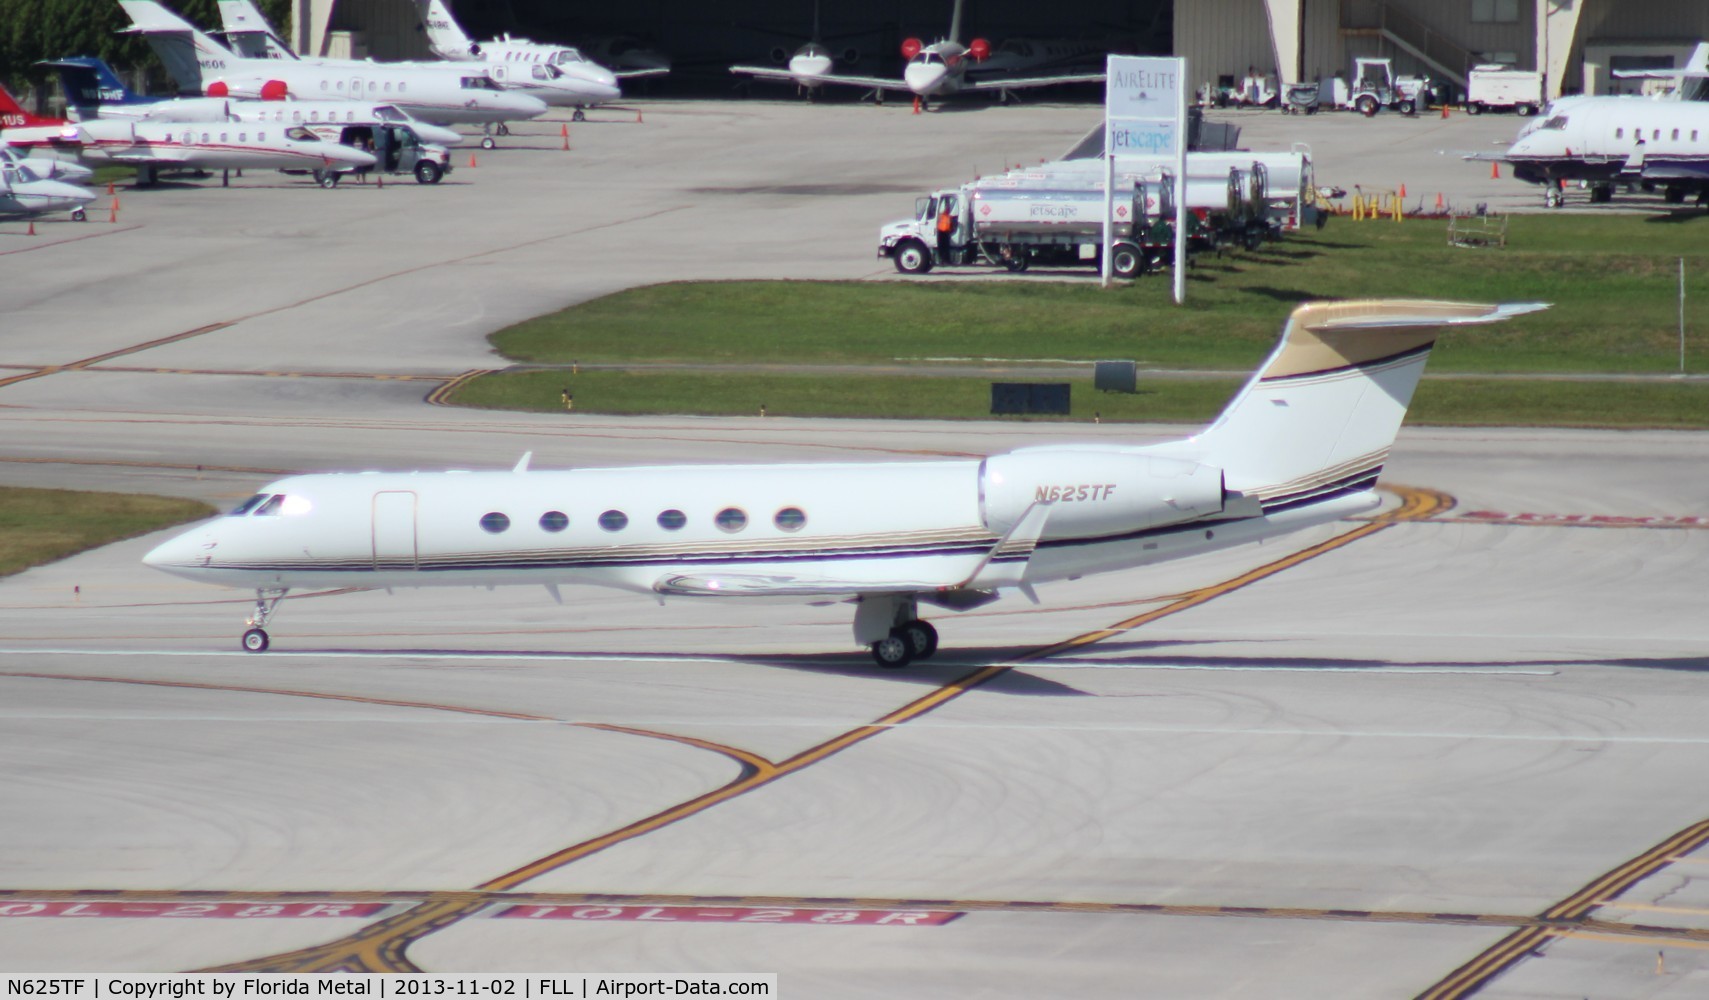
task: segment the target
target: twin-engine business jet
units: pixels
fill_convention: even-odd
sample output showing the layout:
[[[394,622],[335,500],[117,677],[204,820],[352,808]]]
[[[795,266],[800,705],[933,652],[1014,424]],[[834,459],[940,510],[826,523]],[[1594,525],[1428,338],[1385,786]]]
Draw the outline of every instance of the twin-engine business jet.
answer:
[[[526,456],[512,472],[309,474],[273,482],[228,515],[175,537],[146,554],[145,563],[186,578],[256,589],[257,605],[241,644],[252,652],[267,649],[266,623],[288,588],[320,586],[396,587],[519,584],[596,584],[666,597],[854,603],[854,639],[887,668],[933,655],[938,633],[918,616],[921,603],[961,611],[995,600],[1003,589],[1031,594],[1035,584],[1152,563],[1260,540],[1371,510],[1379,503],[1373,489],[1436,337],[1446,327],[1489,323],[1544,307],[1420,301],[1366,301],[1301,305],[1268,360],[1208,429],[1187,440],[1147,446],[1103,443],[1028,448],[975,461],[763,466],[698,466],[528,471]]]
[[[419,64],[252,59],[238,56],[152,0],[119,0],[133,23],[132,31],[144,35],[181,88],[213,97],[322,100],[362,100],[393,105],[415,116],[437,124],[473,123],[490,124],[538,117],[547,110],[546,104],[533,96],[504,89],[483,71],[449,64]]]
[[[617,75],[587,58],[575,47],[540,43],[508,36],[478,43],[469,39],[442,0],[427,0],[422,6],[423,25],[434,53],[447,61],[485,62],[490,73],[503,84],[533,93],[552,106],[576,106],[575,121],[584,119],[580,109],[620,98],[621,92]],[[228,4],[247,4],[250,0],[221,0],[223,9]]]
[[[1547,205],[1560,207],[1563,181],[1582,180],[1592,184],[1592,201],[1610,201],[1617,182],[1647,182],[1663,186],[1668,201],[1680,202],[1694,192],[1701,202],[1709,202],[1709,103],[1693,101],[1661,101],[1635,97],[1583,97],[1555,103],[1547,119],[1525,127],[1517,141],[1499,158],[1513,165],[1515,178],[1544,185]]]
[[[964,45],[961,40],[962,0],[955,0],[948,38],[926,45],[913,36],[903,41],[901,51],[907,62],[901,79],[836,74],[831,72],[832,60],[828,51],[817,42],[817,8],[815,12],[815,39],[792,55],[786,68],[738,65],[729,68],[732,73],[760,78],[789,81],[809,90],[827,84],[857,86],[878,92],[891,91],[910,92],[922,100],[962,91],[995,91],[1006,100],[1008,91],[1069,83],[1102,82],[1106,74],[1095,72],[1032,76],[999,76],[970,80],[968,71],[991,54],[992,48],[985,38],[976,38]]]

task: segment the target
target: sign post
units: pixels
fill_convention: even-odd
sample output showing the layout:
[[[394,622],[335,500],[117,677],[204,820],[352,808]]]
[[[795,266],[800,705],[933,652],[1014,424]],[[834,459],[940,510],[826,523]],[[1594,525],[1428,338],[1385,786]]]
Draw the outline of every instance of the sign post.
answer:
[[[1118,155],[1172,158],[1175,162],[1174,177],[1175,228],[1174,297],[1177,304],[1184,302],[1186,242],[1186,59],[1177,57],[1139,57],[1110,55],[1106,62],[1105,197],[1102,281],[1106,288],[1112,283],[1112,269],[1115,160]]]

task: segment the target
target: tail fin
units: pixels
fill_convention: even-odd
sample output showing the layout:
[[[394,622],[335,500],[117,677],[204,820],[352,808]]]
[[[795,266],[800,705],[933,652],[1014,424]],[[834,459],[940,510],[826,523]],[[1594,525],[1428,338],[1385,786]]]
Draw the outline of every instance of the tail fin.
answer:
[[[9,91],[0,85],[0,130],[31,127],[56,126],[64,123],[59,120],[38,116],[28,111],[21,106]]]
[[[131,19],[133,26],[125,31],[144,35],[184,93],[204,93],[204,76],[221,76],[246,61],[153,0],[120,0],[120,5]]]
[[[101,106],[110,104],[129,105],[148,103],[147,99],[129,90],[105,62],[96,57],[74,57],[59,60],[45,61],[39,64],[56,68],[72,118],[79,121],[99,118]]]
[[[1268,512],[1373,486],[1394,441],[1436,338],[1447,327],[1492,323],[1546,308],[1544,303],[1491,305],[1415,300],[1372,300],[1300,305],[1292,314],[1274,352],[1213,424],[1196,439],[1207,462],[1226,470],[1228,487],[1258,498]]]
[[[222,20],[223,36],[233,50],[241,57],[253,59],[274,59],[295,61],[298,57],[275,32],[271,25],[251,0],[219,0],[218,4]]]
[[[423,25],[433,52],[442,58],[449,60],[463,60],[480,56],[480,47],[469,38],[449,11],[443,0],[419,0],[422,10]]]

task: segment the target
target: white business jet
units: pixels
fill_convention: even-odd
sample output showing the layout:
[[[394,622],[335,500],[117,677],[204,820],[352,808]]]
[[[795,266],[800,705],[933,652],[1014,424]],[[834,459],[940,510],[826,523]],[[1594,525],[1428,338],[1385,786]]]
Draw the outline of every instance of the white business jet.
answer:
[[[440,63],[422,64],[254,59],[238,56],[152,0],[119,0],[134,24],[130,31],[144,35],[180,87],[214,97],[321,100],[362,100],[393,105],[415,116],[437,124],[474,123],[485,125],[539,117],[548,106],[534,96],[505,89],[482,71]],[[482,144],[491,148],[490,135]]]
[[[1445,328],[1494,322],[1544,307],[1417,301],[1367,301],[1303,305],[1295,310],[1270,358],[1207,430],[1187,440],[1155,445],[1096,443],[1028,448],[975,461],[667,467],[529,471],[527,455],[512,471],[298,475],[272,483],[229,514],[172,538],[145,555],[146,564],[189,579],[255,589],[258,603],[241,645],[254,652],[269,647],[266,624],[290,588],[532,585],[595,584],[664,597],[854,603],[854,638],[884,667],[899,667],[936,651],[937,631],[918,616],[921,603],[961,611],[1046,582],[1133,567],[1256,541],[1373,510],[1379,503],[1374,487],[1434,341]]]
[[[1547,118],[1524,130],[1506,153],[1494,157],[1512,165],[1515,178],[1545,186],[1546,205],[1557,208],[1564,200],[1563,183],[1582,180],[1591,186],[1591,201],[1610,201],[1617,183],[1642,183],[1662,187],[1667,201],[1682,202],[1694,191],[1700,202],[1709,202],[1709,103],[1690,101],[1660,101],[1638,97],[1592,97],[1553,107]]]
[[[368,152],[319,138],[305,127],[273,125],[224,119],[217,121],[185,122],[139,120],[100,120],[71,123],[61,127],[7,130],[3,139],[14,147],[68,149],[90,162],[138,166],[138,183],[149,184],[160,169],[294,169],[314,171],[330,188],[340,173],[375,166],[375,157]]]
[[[492,76],[507,86],[534,94],[551,105],[574,107],[573,121],[585,120],[582,109],[618,99],[622,95],[616,74],[588,59],[575,47],[539,43],[509,35],[478,43],[468,37],[442,0],[418,0],[424,28],[434,53],[448,61],[484,62]],[[222,12],[227,5],[249,5],[251,0],[221,0]]]
[[[993,50],[985,38],[976,38],[964,45],[961,41],[962,0],[955,0],[948,38],[926,45],[913,36],[902,42],[902,55],[908,60],[901,79],[830,73],[830,55],[811,43],[796,53],[786,68],[731,66],[730,72],[759,78],[791,81],[807,89],[828,84],[858,86],[874,91],[881,98],[884,91],[910,92],[924,103],[933,98],[961,91],[995,92],[1006,102],[1010,91],[1069,83],[1102,82],[1106,76],[1101,72],[1032,76],[999,76],[972,80],[967,73],[977,63],[987,58]]]
[[[0,219],[33,219],[53,212],[66,211],[80,222],[84,217],[84,206],[96,197],[95,192],[72,183],[38,175],[32,168],[33,159],[0,158]]]
[[[34,178],[60,181],[75,185],[82,185],[91,181],[94,170],[81,164],[48,155],[28,155],[24,150],[16,150],[5,144],[0,144],[0,165],[14,165],[26,168]]]

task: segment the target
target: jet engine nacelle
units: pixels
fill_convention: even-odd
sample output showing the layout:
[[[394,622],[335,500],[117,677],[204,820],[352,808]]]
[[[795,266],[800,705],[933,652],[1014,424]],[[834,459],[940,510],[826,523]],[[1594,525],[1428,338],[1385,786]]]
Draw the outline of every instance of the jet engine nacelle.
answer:
[[[282,101],[288,98],[288,88],[285,81],[275,79],[264,82],[260,89],[260,99],[264,101]]]
[[[1225,495],[1222,470],[1184,460],[1100,450],[1045,449],[992,456],[981,462],[979,477],[981,519],[986,528],[999,536],[1008,532],[1035,502],[1052,504],[1044,538],[1076,538],[1118,534],[1182,522],[1220,513],[1224,509]]]
[[[983,38],[974,38],[968,46],[968,54],[977,62],[983,62],[991,55],[991,47],[989,41]]]
[[[913,37],[909,37],[902,42],[901,51],[905,59],[912,60],[923,48],[923,43],[919,38]]]
[[[284,87],[283,82],[279,81],[254,79],[237,81],[217,80],[208,85],[205,92],[207,97],[224,98],[240,98],[255,99],[263,97],[270,84],[278,84],[280,88]]]

